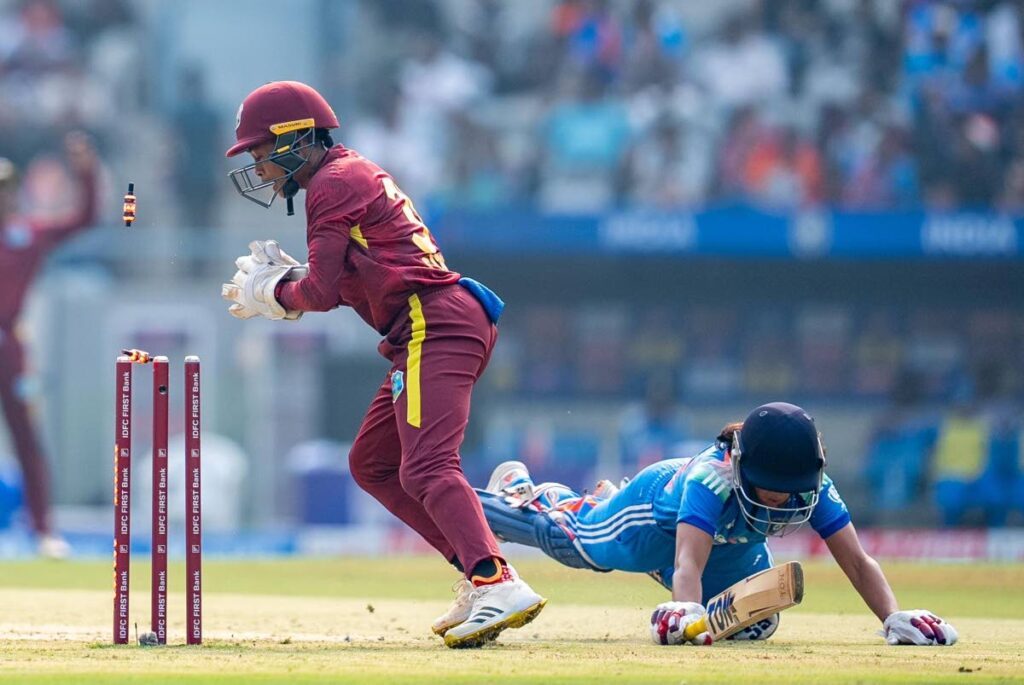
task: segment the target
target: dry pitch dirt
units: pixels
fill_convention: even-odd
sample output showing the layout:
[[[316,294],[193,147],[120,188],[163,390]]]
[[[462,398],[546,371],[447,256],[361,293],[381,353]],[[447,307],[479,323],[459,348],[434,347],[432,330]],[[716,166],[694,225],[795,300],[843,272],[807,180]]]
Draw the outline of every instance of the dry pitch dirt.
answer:
[[[886,565],[903,606],[931,608],[956,624],[962,636],[960,644],[947,649],[888,648],[874,632],[879,627],[833,565],[806,564],[808,587],[804,604],[786,613],[778,633],[768,642],[679,649],[649,644],[646,624],[651,608],[666,595],[644,576],[588,574],[540,561],[519,564],[520,571],[552,602],[531,626],[505,633],[497,644],[475,651],[450,651],[429,633],[429,622],[445,608],[452,574],[432,559],[409,558],[393,560],[304,560],[207,563],[205,600],[206,640],[202,647],[183,647],[181,567],[172,569],[170,647],[110,646],[111,599],[109,563],[0,562],[0,682],[206,682],[531,683],[864,682],[1024,682],[1024,569],[1020,566]],[[133,565],[132,617],[142,632],[148,623],[148,573],[144,564]]]

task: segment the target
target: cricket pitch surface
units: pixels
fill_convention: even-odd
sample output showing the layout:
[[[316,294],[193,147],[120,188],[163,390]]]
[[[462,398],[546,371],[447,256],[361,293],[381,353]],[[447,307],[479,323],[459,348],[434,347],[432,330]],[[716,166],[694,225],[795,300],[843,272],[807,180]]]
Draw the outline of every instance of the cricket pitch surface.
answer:
[[[902,608],[927,608],[954,623],[961,641],[952,648],[887,647],[876,633],[880,626],[833,563],[804,563],[806,586],[804,603],[784,613],[778,632],[768,642],[721,643],[708,647],[659,647],[649,642],[648,621],[653,607],[669,595],[644,575],[579,572],[539,559],[515,564],[523,577],[551,601],[532,625],[506,632],[493,644],[478,650],[449,650],[429,631],[432,620],[447,608],[456,574],[435,557],[406,557],[389,559],[208,560],[204,565],[204,645],[184,647],[182,567],[172,563],[167,647],[140,647],[135,644],[135,622],[140,633],[149,630],[149,569],[145,563],[132,564],[132,646],[111,646],[112,569],[105,561],[0,561],[0,682],[37,683],[274,683],[453,683],[578,684],[615,683],[954,683],[1024,682],[1024,564],[883,564]]]

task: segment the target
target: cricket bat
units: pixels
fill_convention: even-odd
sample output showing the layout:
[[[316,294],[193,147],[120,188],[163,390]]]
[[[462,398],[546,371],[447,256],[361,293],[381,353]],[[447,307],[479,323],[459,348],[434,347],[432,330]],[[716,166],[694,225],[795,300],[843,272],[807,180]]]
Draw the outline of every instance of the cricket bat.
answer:
[[[793,561],[751,575],[731,586],[711,599],[707,605],[707,614],[684,630],[684,636],[688,641],[706,630],[717,642],[763,619],[800,603],[803,596],[803,573],[799,562]]]

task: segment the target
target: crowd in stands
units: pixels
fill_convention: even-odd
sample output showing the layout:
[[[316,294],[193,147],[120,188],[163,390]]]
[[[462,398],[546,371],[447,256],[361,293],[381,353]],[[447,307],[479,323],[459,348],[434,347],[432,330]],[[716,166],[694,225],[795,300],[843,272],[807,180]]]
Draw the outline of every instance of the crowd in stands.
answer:
[[[0,0],[0,155],[14,161],[23,177],[22,208],[36,217],[65,213],[75,199],[55,190],[74,186],[61,159],[64,134],[81,129],[91,134],[106,159],[132,153],[129,113],[139,111],[144,76],[135,16],[129,0],[83,0],[71,3],[54,0]]]
[[[551,211],[597,212],[628,205],[674,208],[743,201],[784,208],[823,204],[856,210],[982,208],[1024,212],[1024,4],[1019,0],[754,0],[719,5],[672,0],[553,0],[517,4],[492,0],[365,0],[344,31],[374,35],[375,61],[340,52],[340,63],[308,78],[329,83],[352,64],[358,73],[341,89],[326,88],[345,116],[340,139],[389,168],[409,195],[425,206],[490,209],[526,202]],[[227,119],[202,101],[202,71],[188,71],[177,85],[146,83],[137,9],[129,0],[8,0],[0,3],[0,149],[21,164],[52,143],[55,133],[84,126],[116,150],[112,121],[152,104],[152,88],[174,89],[177,108],[164,104],[162,127],[186,133]],[[221,170],[206,156],[198,166],[171,159],[182,200],[209,198],[207,178],[195,182],[205,193],[191,192],[187,168]],[[200,220],[213,221],[210,209],[199,206]]]
[[[140,74],[136,40],[133,34],[135,17],[128,0],[86,0],[70,3],[53,0],[22,0],[0,3],[0,149],[3,155],[23,165],[42,151],[59,150],[63,133],[83,128],[109,144],[118,131],[126,105],[138,106]]]
[[[487,372],[495,393],[531,399],[570,398],[589,400],[618,397],[643,398],[649,377],[665,374],[674,379],[680,400],[704,403],[778,396],[828,400],[877,401],[891,396],[913,374],[924,402],[948,401],[967,387],[983,386],[988,392],[1020,400],[1024,389],[1020,373],[1024,336],[1019,312],[1012,308],[967,309],[954,306],[858,307],[841,305],[719,306],[625,302],[618,304],[601,301],[592,307],[569,304],[515,305],[503,317],[502,340]]]
[[[390,30],[405,30],[415,37],[392,71],[373,77],[361,92],[364,107],[343,137],[354,148],[382,157],[411,195],[456,207],[491,208],[514,202],[534,202],[549,210],[581,212],[634,204],[674,207],[743,201],[788,208],[824,204],[859,210],[996,207],[1013,212],[1024,210],[1024,52],[1022,45],[1022,3],[1016,0],[933,0],[822,2],[763,0],[731,5],[732,13],[707,3],[710,25],[692,29],[680,3],[669,0],[555,0],[545,3],[475,2],[425,4],[410,26],[395,28],[394,2],[374,3]],[[440,10],[458,4],[458,16]]]
[[[874,432],[865,463],[865,485],[873,495],[873,516],[878,520],[891,522],[913,514],[924,496],[929,497],[944,526],[965,525],[999,527],[1006,525],[1015,510],[1024,516],[1024,430],[1019,409],[996,387],[963,387],[956,394],[956,402],[939,409],[922,401],[920,378],[909,374],[894,392],[893,400]]]
[[[1024,377],[1020,373],[1024,336],[1019,312],[1013,308],[963,309],[953,306],[876,307],[868,306],[707,307],[695,305],[610,305],[604,302],[593,307],[549,304],[510,308],[502,325],[502,339],[484,379],[489,397],[522,401],[631,402],[621,421],[615,458],[625,476],[659,459],[690,455],[710,436],[693,434],[685,420],[686,407],[730,406],[740,399],[752,404],[783,397],[815,407],[874,404],[880,420],[863,444],[863,481],[843,483],[848,493],[869,493],[863,519],[866,523],[928,522],[932,515],[946,525],[1005,525],[1017,510],[1024,519]],[[589,482],[603,444],[592,432],[548,427],[534,433],[495,436],[494,454],[514,454],[583,487]]]
[[[367,53],[340,51],[335,73],[315,74],[343,118],[337,139],[383,165],[423,210],[500,210],[510,205],[571,214],[640,206],[674,210],[744,202],[782,210],[821,206],[858,211],[979,209],[1024,214],[1024,0],[752,0],[724,3],[683,0],[363,0],[338,34],[375,41]],[[511,306],[502,322],[502,338],[484,381],[487,394],[501,400],[648,400],[645,410],[622,417],[621,464],[634,468],[671,455],[693,435],[664,412],[666,406],[746,400],[889,402],[869,446],[864,474],[881,516],[897,516],[929,495],[946,524],[1004,523],[1024,502],[1020,409],[1024,394],[1024,318],[1011,305],[874,307],[822,305],[714,308],[690,304],[606,302],[584,307],[556,300],[549,304]],[[81,127],[93,133],[108,156],[132,153],[124,139],[126,113],[152,109],[140,46],[140,6],[129,0],[0,0],[0,153],[22,166],[27,194],[44,203],[62,183],[62,170],[44,153],[58,150],[63,132]],[[233,193],[219,166],[230,114],[208,90],[201,69],[167,70],[181,80],[158,87],[176,92],[154,128],[191,142],[164,153],[185,221],[200,227],[217,224],[216,193]],[[547,439],[524,433],[501,447],[502,455],[558,454],[550,468],[594,464],[598,448],[589,436]],[[329,85],[350,67],[357,74],[341,88]],[[576,484],[581,473],[552,473]]]

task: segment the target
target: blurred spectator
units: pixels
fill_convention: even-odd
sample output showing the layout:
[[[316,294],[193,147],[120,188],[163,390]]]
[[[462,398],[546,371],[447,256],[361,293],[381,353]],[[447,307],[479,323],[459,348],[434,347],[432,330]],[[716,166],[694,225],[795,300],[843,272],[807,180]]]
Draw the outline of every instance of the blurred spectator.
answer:
[[[804,389],[813,393],[833,394],[848,385],[851,318],[847,309],[836,307],[808,309],[799,313],[796,323],[797,346],[796,357],[799,361],[799,373],[804,379]]]
[[[699,402],[737,396],[742,390],[743,374],[736,349],[741,341],[739,313],[734,311],[721,311],[711,308],[696,308],[685,324],[694,331],[691,351],[682,370],[683,397],[692,402]]]
[[[571,365],[575,344],[575,331],[564,325],[570,316],[567,309],[553,305],[532,308],[527,312],[524,324],[525,338],[524,359],[530,359],[520,384],[527,395],[562,395],[576,391],[576,377]]]
[[[678,319],[679,311],[675,307],[653,306],[636,312],[630,326],[632,333],[625,342],[624,360],[627,364],[626,375],[627,380],[626,393],[632,397],[639,397],[646,391],[649,378],[653,375],[665,373],[667,369],[674,373],[679,367],[685,355],[687,347],[687,339]]]
[[[454,53],[446,45],[437,32],[423,32],[415,35],[411,41],[411,55],[400,68],[399,77],[401,128],[409,139],[418,141],[420,154],[415,163],[395,169],[396,177],[407,194],[417,202],[443,185],[444,175],[437,165],[450,157],[458,142],[453,136],[452,117],[482,97],[491,90],[493,78],[486,68]]]
[[[823,198],[824,182],[821,160],[816,148],[791,128],[785,128],[766,134],[758,140],[748,154],[744,167],[744,188],[748,197],[772,206],[799,207],[819,203]]]
[[[540,202],[545,209],[555,212],[582,212],[608,210],[615,202],[630,131],[625,109],[622,103],[608,97],[602,86],[599,73],[594,71],[572,71],[567,73],[564,87],[559,89],[558,102],[552,108],[541,133],[546,146],[546,156],[542,162],[542,186]]]
[[[705,136],[691,134],[679,119],[666,113],[658,118],[648,130],[642,133],[631,148],[626,162],[629,200],[639,205],[669,209],[684,206],[697,206],[706,196],[710,178],[710,162],[711,150]]]
[[[1003,526],[1013,505],[1014,489],[1022,477],[1020,458],[1021,452],[1021,425],[1011,416],[998,416],[993,423],[988,448],[988,462],[978,485],[980,492],[980,503],[985,512],[985,524],[991,526]]]
[[[440,175],[439,159],[429,153],[430,140],[416,138],[406,126],[402,113],[402,96],[398,86],[389,78],[376,75],[368,80],[363,90],[365,111],[348,127],[341,130],[340,139],[344,144],[370,159],[377,160],[383,168],[392,169],[397,183],[407,192],[412,188],[420,188],[429,183],[428,178]],[[413,196],[414,203],[419,197]]]
[[[625,386],[624,362],[626,342],[631,333],[626,308],[601,306],[586,309],[577,314],[578,342],[575,352],[576,374],[581,392],[593,395],[614,396]],[[600,373],[594,373],[594,369],[600,369]]]
[[[713,37],[703,48],[699,48],[694,56],[694,74],[698,81],[713,94],[716,100],[726,107],[731,107],[754,104],[782,96],[789,88],[788,77],[782,51],[776,39],[768,33],[758,30],[754,13],[748,8],[727,19],[720,34]]]
[[[36,76],[71,65],[76,53],[73,38],[65,26],[58,4],[49,0],[31,0],[23,4],[18,19],[5,31],[0,59],[7,74],[20,73],[28,77]]]
[[[661,84],[668,78],[676,76],[687,46],[687,36],[680,19],[671,6],[651,0],[638,0],[632,4],[632,13],[624,29],[624,57],[622,78],[625,92],[634,92],[646,86]]]
[[[115,109],[120,123],[116,133],[123,135],[135,112],[124,109],[128,104],[137,108],[138,102],[124,99],[126,78],[140,83],[137,58],[131,40],[122,40],[119,45],[104,43],[103,39],[110,28],[133,21],[131,11],[113,17],[103,8],[120,4],[119,0],[84,0],[74,3],[51,0],[23,0],[0,4],[0,149],[4,155],[25,166],[40,150],[53,150],[64,133],[78,129],[90,130],[101,142],[114,131],[107,125]],[[123,157],[131,146],[119,146],[117,153]],[[122,68],[127,62],[132,63],[130,74]],[[127,59],[117,59],[116,54],[131,56]]]
[[[1021,6],[1019,2],[1005,1],[997,1],[986,19],[986,42],[989,55],[989,71],[994,82],[1001,88],[1019,91],[1024,84],[1024,36],[1020,14]]]
[[[622,29],[618,15],[612,12],[609,0],[563,0],[555,6],[552,17],[552,26],[565,52],[566,66],[572,71],[590,72],[602,84],[610,83],[618,74],[623,56],[622,45]]]
[[[729,120],[728,128],[722,140],[719,150],[717,164],[716,195],[726,198],[735,198],[743,194],[746,186],[746,162],[750,151],[766,133],[755,109],[750,107],[736,109]]]
[[[784,312],[772,309],[755,313],[743,340],[745,351],[745,388],[747,393],[760,397],[783,397],[790,396],[796,384],[796,377],[794,343],[789,320]]]
[[[450,162],[451,172],[450,184],[446,189],[444,200],[447,206],[475,209],[486,209],[503,208],[510,200],[514,192],[513,186],[499,156],[496,137],[490,129],[464,116],[453,116],[452,121],[454,136],[459,142],[453,151]]]
[[[852,390],[857,394],[878,396],[887,394],[891,391],[899,391],[899,387],[907,383],[908,379],[898,377],[902,357],[903,347],[896,328],[895,317],[890,312],[877,311],[870,314],[863,326],[855,343],[852,356],[853,366]]]
[[[1024,214],[1024,159],[1016,159],[1009,167],[1003,180],[1003,184],[996,201],[996,206],[1002,211],[1013,214]]]
[[[674,392],[675,384],[669,372],[658,375],[652,375],[648,380],[643,404],[630,406],[623,415],[619,429],[620,465],[624,473],[632,473],[658,461],[684,455],[678,452],[689,435]]]
[[[949,0],[912,0],[908,5],[904,26],[905,70],[912,86],[940,82],[955,78],[955,74],[967,64],[971,55],[984,40],[983,27],[978,14],[974,11],[975,3],[956,3]]]
[[[46,197],[76,198],[74,205],[57,210],[52,203],[41,208],[37,202],[26,212],[26,207],[20,204],[19,181],[15,165],[0,157],[0,405],[14,450],[21,467],[31,528],[37,537],[40,555],[51,558],[64,558],[71,551],[55,527],[51,511],[51,477],[48,459],[32,409],[33,393],[29,392],[30,385],[26,346],[20,324],[31,284],[43,264],[61,245],[94,225],[98,216],[99,162],[91,142],[86,136],[79,134],[67,137],[65,144],[67,166],[75,183],[45,187]],[[46,166],[49,172],[60,170],[62,166],[55,159]],[[66,189],[64,193],[53,193],[54,187]],[[65,178],[59,174],[52,174],[53,179]],[[39,165],[34,172],[39,179]]]
[[[916,167],[907,145],[906,137],[902,129],[892,126],[888,126],[870,152],[859,160],[859,164],[848,170],[848,175],[841,194],[843,205],[865,209],[906,208],[912,206],[918,195],[918,187]]]
[[[4,155],[23,165],[39,149],[44,138],[51,136],[45,129],[53,124],[73,103],[65,99],[62,86],[69,86],[68,77],[74,78],[77,47],[56,3],[45,0],[32,0],[22,4],[20,10],[0,19],[0,128]],[[66,123],[57,132],[66,130]]]
[[[873,508],[882,516],[904,509],[913,502],[923,489],[927,458],[935,442],[937,433],[935,422],[921,406],[922,394],[919,376],[909,369],[904,369],[893,386],[890,404],[875,427],[869,442],[865,470],[868,491],[872,494]]]
[[[180,78],[178,104],[172,123],[176,143],[173,173],[181,221],[188,229],[211,229],[216,223],[216,203],[219,196],[216,191],[222,179],[222,124],[217,111],[209,101],[207,96],[204,75],[198,68],[190,68],[183,71]]]
[[[944,525],[953,526],[961,524],[967,511],[976,507],[984,508],[986,515],[986,525],[998,525],[1005,520],[1005,509],[999,506],[1000,493],[992,488],[993,482],[985,477],[988,465],[990,433],[987,423],[971,400],[962,398],[955,410],[944,418],[940,426],[933,457],[934,497]]]

